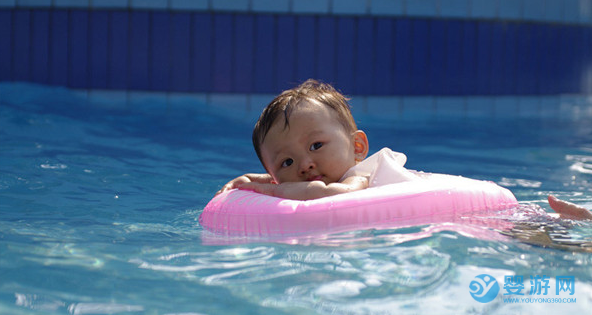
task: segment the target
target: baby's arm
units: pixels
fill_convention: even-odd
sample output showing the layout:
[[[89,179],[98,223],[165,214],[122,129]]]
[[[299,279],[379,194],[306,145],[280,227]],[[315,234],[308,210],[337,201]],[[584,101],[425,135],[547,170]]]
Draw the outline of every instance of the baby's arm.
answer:
[[[326,184],[322,181],[298,182],[290,182],[278,184],[256,182],[252,181],[240,184],[238,189],[251,190],[268,195],[287,199],[302,200],[309,200],[364,189],[368,187],[368,178],[360,176],[351,176],[341,182]]]
[[[592,213],[585,208],[566,201],[561,200],[549,194],[548,199],[549,204],[554,211],[559,214],[560,217],[569,219],[582,220],[586,219],[588,220],[592,219]]]
[[[216,194],[217,195],[228,190],[237,188],[241,185],[247,183],[254,182],[252,183],[270,184],[274,181],[270,174],[256,174],[252,173],[250,174],[246,174],[238,177],[232,180],[223,186]]]

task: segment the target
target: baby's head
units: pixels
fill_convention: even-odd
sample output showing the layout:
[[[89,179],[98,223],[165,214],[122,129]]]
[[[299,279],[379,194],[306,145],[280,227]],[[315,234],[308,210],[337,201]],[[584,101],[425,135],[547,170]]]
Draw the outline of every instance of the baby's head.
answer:
[[[299,86],[285,91],[275,98],[263,111],[253,131],[253,143],[258,157],[268,172],[277,183],[312,180],[321,180],[328,184],[339,180],[348,169],[365,158],[368,151],[368,144],[366,136],[362,131],[358,130],[345,97],[330,85],[313,80],[308,80]]]

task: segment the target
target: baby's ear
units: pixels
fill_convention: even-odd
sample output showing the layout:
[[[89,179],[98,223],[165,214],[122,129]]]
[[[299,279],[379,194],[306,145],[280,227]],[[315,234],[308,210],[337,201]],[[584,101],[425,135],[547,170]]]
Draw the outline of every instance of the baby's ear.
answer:
[[[356,162],[360,162],[365,159],[368,153],[369,149],[369,145],[367,137],[365,133],[361,130],[358,130],[353,133],[354,149],[355,156]]]

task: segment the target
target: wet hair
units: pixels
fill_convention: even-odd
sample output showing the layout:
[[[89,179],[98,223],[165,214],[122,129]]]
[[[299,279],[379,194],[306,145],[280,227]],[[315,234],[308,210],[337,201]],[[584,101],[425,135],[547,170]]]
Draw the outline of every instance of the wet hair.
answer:
[[[258,120],[254,128],[252,138],[253,144],[258,157],[263,165],[264,165],[260,149],[261,144],[263,143],[269,131],[280,115],[283,115],[284,121],[284,128],[289,128],[289,118],[293,110],[299,106],[304,101],[315,101],[328,107],[335,111],[338,121],[342,124],[346,131],[352,133],[356,131],[357,127],[354,120],[348,103],[348,99],[329,84],[323,83],[313,79],[309,79],[296,87],[283,92],[272,100],[263,111]]]

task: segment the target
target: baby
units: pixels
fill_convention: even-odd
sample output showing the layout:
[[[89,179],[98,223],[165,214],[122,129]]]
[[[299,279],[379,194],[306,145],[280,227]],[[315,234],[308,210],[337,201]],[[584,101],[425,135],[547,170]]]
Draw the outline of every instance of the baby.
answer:
[[[285,91],[275,98],[263,111],[253,131],[253,143],[257,154],[268,174],[245,174],[227,183],[218,193],[235,188],[250,190],[269,195],[288,199],[307,200],[364,189],[368,187],[414,179],[416,175],[402,167],[407,158],[402,154],[383,149],[364,162],[369,150],[369,143],[365,133],[357,129],[346,98],[330,85],[310,79],[295,88]]]
[[[368,139],[364,132],[357,129],[346,98],[330,85],[310,79],[296,87],[285,91],[275,98],[263,111],[254,129],[252,138],[256,153],[267,172],[266,174],[246,174],[236,178],[225,185],[217,194],[235,188],[254,191],[268,195],[289,199],[304,200],[319,198],[391,183],[416,180],[419,175],[404,168],[406,158],[404,154],[395,152],[385,148],[366,159],[369,149]],[[550,196],[549,204],[562,218],[577,219],[592,219],[592,214],[586,209]]]

